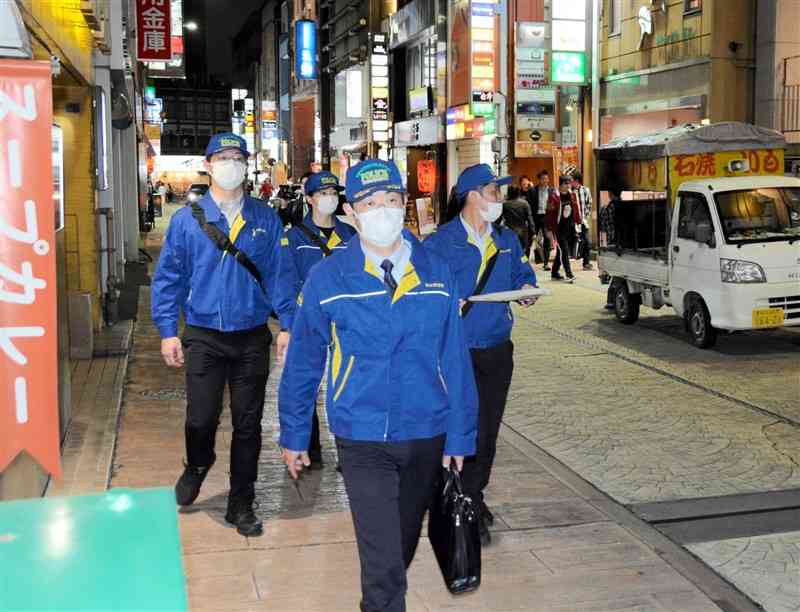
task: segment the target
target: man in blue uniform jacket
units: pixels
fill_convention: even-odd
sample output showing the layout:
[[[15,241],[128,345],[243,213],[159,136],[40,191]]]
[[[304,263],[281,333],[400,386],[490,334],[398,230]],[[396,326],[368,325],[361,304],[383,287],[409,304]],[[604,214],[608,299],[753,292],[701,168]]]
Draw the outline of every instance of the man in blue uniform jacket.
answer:
[[[511,177],[497,178],[488,165],[480,164],[465,169],[459,177],[455,189],[461,205],[461,215],[443,226],[423,243],[427,248],[447,260],[459,286],[459,298],[465,301],[483,283],[482,293],[506,291],[536,286],[536,276],[520,246],[517,236],[510,230],[497,228],[492,224],[502,215],[503,203],[500,187],[511,182]],[[496,450],[496,444],[513,370],[513,345],[510,339],[514,316],[508,302],[465,303],[462,311],[465,332],[471,356],[479,397],[478,443],[476,456],[465,463],[463,477],[464,489],[482,508],[481,535],[484,545],[490,542],[489,526],[493,521],[493,516],[483,500],[483,492],[489,481]],[[536,299],[527,299],[521,303],[529,307]]]
[[[215,439],[226,383],[229,387],[233,429],[230,464],[230,491],[225,519],[236,526],[239,533],[248,536],[261,535],[262,525],[253,512],[254,491],[261,443],[261,424],[271,338],[266,321],[276,302],[278,265],[282,227],[276,212],[243,193],[248,153],[244,139],[231,133],[213,135],[206,150],[206,166],[211,178],[210,190],[196,203],[182,208],[172,217],[152,283],[152,318],[161,336],[161,354],[169,367],[186,367],[187,409],[185,432],[187,464],[175,488],[178,505],[192,505],[210,468],[215,463]],[[186,325],[182,339],[177,336],[181,312]]]
[[[342,189],[336,176],[326,170],[310,175],[304,186],[305,195],[310,209],[302,224],[290,229],[282,241],[282,252],[278,282],[282,285],[281,298],[286,301],[282,310],[292,313],[281,319],[282,331],[288,332],[279,336],[277,359],[282,361],[289,338],[289,333],[296,308],[297,297],[312,267],[326,257],[336,252],[345,250],[345,245],[355,233],[355,228],[338,220],[334,214],[339,204],[339,193]],[[313,415],[312,433],[308,450],[312,468],[322,467],[322,460],[318,414],[315,408]]]
[[[404,232],[405,189],[395,163],[367,159],[347,171],[347,214],[354,217],[359,233],[341,254],[326,259],[311,270],[299,300],[279,393],[280,442],[291,477],[309,463],[308,448],[315,399],[329,349],[331,354],[327,388],[328,422],[336,438],[342,472],[352,512],[361,564],[362,610],[369,612],[400,612],[405,610],[406,570],[412,560],[419,539],[423,517],[431,501],[442,466],[454,464],[461,470],[464,457],[475,451],[477,408],[477,396],[468,350],[464,339],[455,280],[444,260],[427,251],[410,233]]]

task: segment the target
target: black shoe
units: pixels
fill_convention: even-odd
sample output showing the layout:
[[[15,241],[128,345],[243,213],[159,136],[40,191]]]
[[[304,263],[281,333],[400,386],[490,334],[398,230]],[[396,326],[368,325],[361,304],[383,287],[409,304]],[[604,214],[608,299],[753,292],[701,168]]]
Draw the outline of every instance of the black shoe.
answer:
[[[574,283],[575,279],[575,276],[573,275],[568,275],[567,278],[566,282],[569,283]]]
[[[551,269],[549,265],[545,264],[543,267],[543,270],[546,271],[550,271]]]
[[[593,264],[585,264],[582,266],[584,271],[590,271],[594,270],[594,267],[591,265]]]
[[[245,499],[229,497],[227,511],[224,519],[229,523],[236,526],[238,533],[243,536],[250,537],[259,536],[263,534],[263,524],[256,516],[253,509],[253,502]]]
[[[554,274],[552,275],[551,276],[551,280],[555,281],[559,281],[564,280],[564,277],[562,275],[558,274]]]
[[[494,518],[493,514],[488,507],[485,502],[481,501],[481,511],[482,515],[486,522],[488,526],[492,526],[494,523]]]
[[[189,506],[195,501],[199,494],[203,482],[211,467],[196,467],[185,464],[185,468],[183,473],[175,485],[175,494],[178,505],[183,506]]]
[[[612,311],[615,310],[615,305],[613,304],[608,304],[608,303],[603,307],[607,310],[608,310]]]

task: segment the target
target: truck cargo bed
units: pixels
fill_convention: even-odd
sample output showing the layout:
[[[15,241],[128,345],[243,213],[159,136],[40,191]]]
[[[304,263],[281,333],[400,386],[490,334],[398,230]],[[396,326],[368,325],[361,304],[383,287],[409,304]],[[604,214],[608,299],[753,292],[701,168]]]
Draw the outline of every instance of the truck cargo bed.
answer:
[[[598,263],[601,271],[612,277],[618,277],[644,284],[667,288],[669,275],[666,249],[662,248],[617,251],[613,249],[607,248],[600,251]]]

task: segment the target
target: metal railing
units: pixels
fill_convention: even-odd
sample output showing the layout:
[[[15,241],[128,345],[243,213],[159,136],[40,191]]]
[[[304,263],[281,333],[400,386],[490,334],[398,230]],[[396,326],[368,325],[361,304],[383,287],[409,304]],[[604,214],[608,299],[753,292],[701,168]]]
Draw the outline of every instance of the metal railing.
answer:
[[[784,58],[783,63],[783,91],[781,101],[781,130],[783,133],[800,132],[800,56]]]
[[[783,133],[792,132],[800,132],[800,84],[796,85],[784,85],[782,99],[781,103],[782,107],[782,115],[781,130]]]

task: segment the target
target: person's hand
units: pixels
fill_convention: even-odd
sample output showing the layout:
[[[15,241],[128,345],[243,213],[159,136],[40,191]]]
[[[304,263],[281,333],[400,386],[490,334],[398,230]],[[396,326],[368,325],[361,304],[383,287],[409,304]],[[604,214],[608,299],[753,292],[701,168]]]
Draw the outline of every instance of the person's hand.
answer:
[[[456,468],[459,473],[463,470],[464,456],[457,456],[443,455],[442,464],[444,468],[449,469],[451,466],[451,462],[455,461]]]
[[[276,358],[279,365],[282,365],[289,345],[290,339],[290,333],[285,330],[281,330],[278,335],[276,345]]]
[[[295,451],[288,449],[283,449],[282,453],[284,462],[286,465],[292,479],[297,480],[301,473],[304,467],[309,467],[311,462],[307,451]]]
[[[540,296],[533,296],[521,299],[516,301],[521,307],[527,308],[535,304],[538,300]],[[521,289],[530,289],[535,288],[529,284],[525,284]]]
[[[161,353],[166,365],[170,367],[179,368],[184,365],[184,357],[181,340],[177,337],[163,338],[161,344]]]

